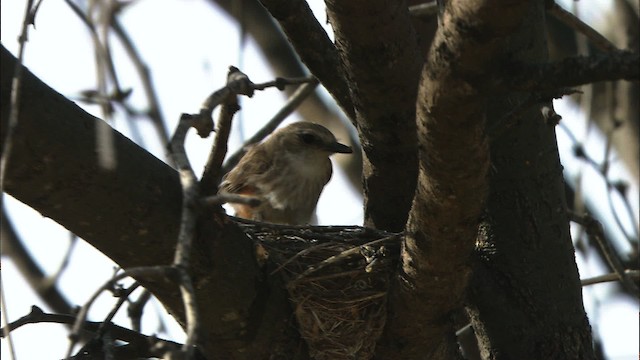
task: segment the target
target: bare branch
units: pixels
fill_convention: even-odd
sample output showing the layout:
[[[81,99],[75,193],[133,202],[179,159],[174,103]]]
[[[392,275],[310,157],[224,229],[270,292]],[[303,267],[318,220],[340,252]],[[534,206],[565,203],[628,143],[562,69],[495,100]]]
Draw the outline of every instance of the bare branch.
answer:
[[[88,98],[95,101],[100,106],[103,118],[106,122],[112,118],[113,110],[111,102],[112,95],[109,92],[109,79],[113,82],[115,89],[114,93],[118,96],[124,92],[120,90],[119,83],[111,55],[108,43],[108,23],[93,20],[91,12],[93,10],[98,13],[98,18],[104,17],[111,18],[112,7],[109,1],[105,2],[95,3],[89,7],[88,13],[83,12],[81,8],[71,0],[64,0],[67,4],[87,28],[91,37],[94,48],[94,54],[96,65],[97,90],[89,92],[93,95]],[[111,170],[115,168],[117,164],[113,141],[114,141],[113,134],[104,127],[97,127],[97,135],[96,150],[98,157],[98,161],[103,168]]]
[[[8,324],[8,312],[6,300],[5,296],[6,292],[2,282],[2,278],[0,276],[0,312],[1,310],[3,315],[2,318],[2,331],[0,334],[2,337],[7,339],[7,345],[9,349],[10,356],[12,360],[16,360],[15,349],[13,339],[10,332],[10,328]]]
[[[572,87],[601,81],[624,80],[640,80],[640,69],[637,65],[640,61],[640,54],[629,51],[617,51],[611,53],[588,56],[578,56],[564,59],[557,62],[533,65],[516,66],[513,71],[509,71],[505,78],[498,80],[497,86],[505,90],[538,91],[551,90],[566,87]]]
[[[611,273],[602,275],[589,278],[583,279],[581,281],[582,286],[587,286],[607,282],[620,281],[619,273]],[[637,281],[640,280],[640,270],[635,270],[625,269],[624,274],[633,280]]]
[[[411,16],[420,17],[428,17],[435,16],[438,12],[438,5],[436,1],[430,1],[422,4],[415,5],[409,6],[409,11]]]
[[[124,341],[130,344],[136,345],[136,349],[139,351],[137,355],[141,357],[163,356],[164,352],[158,351],[154,351],[153,343],[167,345],[180,348],[181,344],[168,340],[161,339],[154,336],[147,336],[123,327],[111,323],[84,321],[81,327],[83,335],[97,335],[101,328],[106,329],[111,335],[115,339]],[[12,331],[29,324],[54,323],[68,325],[73,325],[77,323],[77,318],[72,315],[46,313],[36,306],[32,306],[30,313],[11,323],[2,329],[3,333],[6,331]]]
[[[613,52],[618,51],[617,47],[597,31],[571,13],[565,10],[553,0],[547,2],[549,4],[547,11],[559,20],[565,23],[570,27],[583,34],[599,49],[606,52]]]
[[[174,278],[178,275],[175,268],[167,266],[154,266],[152,267],[144,267],[132,268],[116,275],[105,283],[98,289],[94,293],[90,298],[80,309],[74,320],[72,330],[69,335],[70,342],[67,353],[66,358],[70,357],[73,350],[79,338],[84,325],[86,324],[86,318],[90,308],[101,293],[110,289],[119,281],[127,277],[133,277],[147,279],[159,279]]]
[[[129,36],[116,17],[113,17],[111,25],[115,34],[123,45],[129,57],[133,63],[139,76],[143,86],[145,94],[147,98],[148,108],[146,112],[151,120],[157,133],[163,144],[167,145],[169,141],[169,136],[165,126],[165,122],[161,112],[159,102],[148,66],[144,62]]]
[[[125,289],[118,289],[118,291],[114,291],[114,295],[118,296],[118,300],[109,313],[102,322],[102,324],[98,330],[98,335],[101,336],[105,333],[106,329],[106,324],[110,323],[113,319],[117,312],[128,299],[129,297],[140,285],[138,282],[134,282],[132,285]]]
[[[179,286],[183,301],[186,318],[186,328],[187,338],[182,350],[188,358],[192,357],[194,346],[197,342],[197,334],[199,322],[195,290],[190,276],[188,272],[193,242],[196,234],[196,222],[198,218],[197,205],[200,195],[197,179],[186,155],[184,146],[187,130],[191,127],[198,127],[196,117],[183,114],[180,119],[178,126],[170,142],[171,155],[178,169],[183,194],[182,205],[182,212],[177,244],[173,264],[179,272]],[[204,121],[211,123],[210,112]],[[204,133],[198,128],[199,133],[202,137]]]
[[[21,33],[18,39],[19,45],[17,60],[14,66],[14,70],[11,84],[10,109],[7,134],[6,133],[3,145],[1,148],[2,151],[0,159],[0,193],[4,191],[4,181],[7,167],[7,163],[12,150],[13,138],[13,134],[17,126],[20,115],[20,104],[22,85],[22,74],[24,55],[26,44],[28,40],[28,27],[30,23],[29,19],[33,5],[33,0],[29,0],[26,4]]]
[[[131,321],[132,327],[134,331],[140,331],[141,325],[141,321],[143,310],[145,306],[151,298],[152,295],[150,291],[144,288],[141,294],[136,301],[131,301],[127,309],[127,313]]]
[[[227,203],[245,204],[254,207],[260,205],[261,201],[259,198],[242,195],[227,193],[223,193],[203,198],[201,202],[203,206],[218,206]]]
[[[593,237],[596,241],[609,265],[616,274],[621,283],[625,288],[625,289],[636,297],[640,296],[640,291],[635,283],[626,272],[620,260],[611,246],[606,240],[603,228],[601,224],[591,216],[587,214],[581,216],[571,212],[569,214],[571,220],[585,227],[587,234]]]
[[[217,124],[216,136],[200,182],[200,190],[204,196],[216,194],[223,175],[222,164],[227,152],[228,146],[228,140],[233,116],[240,108],[237,102],[237,97],[233,96],[226,102],[221,107]]]
[[[55,281],[51,281],[25,248],[14,229],[4,208],[0,217],[1,222],[0,229],[0,236],[2,243],[2,249],[3,255],[9,256],[16,265],[22,276],[26,279],[30,286],[47,305],[57,313],[71,314],[74,307],[64,296],[56,286]]]
[[[18,39],[19,45],[17,60],[14,66],[11,84],[10,105],[8,129],[3,139],[3,143],[1,147],[0,162],[0,198],[5,190],[5,176],[11,154],[13,150],[14,133],[17,127],[20,116],[20,110],[22,90],[22,74],[24,55],[26,43],[28,39],[28,26],[33,23],[36,9],[33,5],[33,0],[29,0],[26,4],[22,23],[22,27],[20,35]],[[3,314],[3,325],[6,324],[8,315],[6,305],[5,290],[0,279],[1,303],[1,310]],[[12,338],[7,329],[2,333],[7,336],[9,352],[12,359],[16,357]]]
[[[326,88],[353,123],[356,117],[350,93],[339,57],[335,47],[323,29],[314,16],[306,1],[298,1],[294,2],[279,0],[261,0],[262,4],[280,24],[285,33],[301,59],[313,74]]]

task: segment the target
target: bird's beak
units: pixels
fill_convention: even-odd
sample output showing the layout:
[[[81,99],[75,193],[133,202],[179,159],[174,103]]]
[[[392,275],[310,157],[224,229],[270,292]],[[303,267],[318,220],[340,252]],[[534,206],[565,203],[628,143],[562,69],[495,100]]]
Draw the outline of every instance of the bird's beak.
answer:
[[[333,142],[333,143],[327,145],[326,149],[334,153],[351,153],[353,152],[351,148],[351,147],[348,146],[337,142]]]

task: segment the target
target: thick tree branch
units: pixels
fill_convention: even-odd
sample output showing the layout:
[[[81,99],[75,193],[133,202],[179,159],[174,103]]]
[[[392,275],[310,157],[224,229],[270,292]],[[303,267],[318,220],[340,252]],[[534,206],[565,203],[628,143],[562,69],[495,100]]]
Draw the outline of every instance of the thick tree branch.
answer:
[[[170,264],[173,244],[162,240],[176,238],[179,220],[181,195],[177,172],[121,135],[117,134],[118,171],[106,171],[97,166],[95,152],[96,134],[95,127],[109,126],[88,114],[40,81],[31,72],[25,71],[24,102],[21,106],[21,120],[16,131],[16,150],[7,173],[6,191],[18,199],[65,226],[74,233],[86,239],[90,239],[94,245],[112,259],[117,259],[124,268],[136,265]],[[10,105],[7,99],[10,92],[11,65],[15,63],[15,59],[3,46],[1,89],[2,141],[5,142],[5,126]],[[146,250],[141,254],[131,253],[131,246],[140,246]]]
[[[365,225],[391,231],[400,231],[404,228],[414,191],[417,172],[417,151],[415,133],[415,102],[420,68],[422,61],[406,2],[372,1],[327,1],[327,12],[335,33],[335,41],[348,82],[355,109],[357,126],[364,154],[363,176],[365,192]]]
[[[561,166],[555,136],[555,127],[545,121],[541,108],[546,107],[552,109],[550,102],[544,101],[512,117],[509,121],[511,125],[502,136],[490,140],[491,164],[489,194],[483,222],[476,244],[475,264],[467,293],[467,308],[483,357],[495,359],[593,359],[592,337],[582,302],[582,295],[568,222]],[[526,15],[502,45],[507,61],[502,58],[494,59],[500,64],[516,63],[539,64],[548,61],[546,37],[544,3],[537,1],[528,1]],[[487,99],[487,121],[490,128],[529,98],[529,92],[500,92],[496,88]],[[505,79],[508,67],[488,73]],[[527,324],[527,334],[521,332],[522,324]]]
[[[509,72],[501,82],[505,84],[505,90],[525,90],[542,91],[583,85],[601,81],[625,80],[634,81],[640,80],[640,53],[628,51],[617,51],[609,53],[590,56],[580,56],[572,57],[556,62],[518,67],[517,70]]]
[[[530,7],[527,1],[464,1],[447,1],[422,76],[418,95],[417,114],[420,163],[417,188],[407,226],[407,236],[402,252],[402,265],[398,285],[390,298],[394,315],[389,317],[386,336],[378,352],[382,357],[448,359],[459,357],[452,314],[462,307],[471,267],[471,258],[481,214],[483,210],[488,186],[489,150],[485,133],[486,101],[481,90],[472,85],[474,77],[495,72],[500,59],[505,58],[504,45],[520,23],[523,16]]]

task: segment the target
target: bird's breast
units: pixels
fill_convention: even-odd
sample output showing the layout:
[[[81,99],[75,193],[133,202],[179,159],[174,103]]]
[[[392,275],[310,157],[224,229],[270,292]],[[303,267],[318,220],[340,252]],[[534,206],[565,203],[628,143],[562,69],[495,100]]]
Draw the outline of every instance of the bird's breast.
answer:
[[[331,177],[331,164],[328,158],[324,164],[313,164],[307,163],[303,165],[294,163],[280,169],[280,173],[276,176],[271,177],[270,181],[264,182],[261,191],[271,210],[265,209],[267,214],[271,211],[271,215],[285,218],[289,221],[278,221],[276,218],[268,219],[269,215],[265,216],[265,221],[284,222],[302,224],[308,223],[312,215],[323,188]]]

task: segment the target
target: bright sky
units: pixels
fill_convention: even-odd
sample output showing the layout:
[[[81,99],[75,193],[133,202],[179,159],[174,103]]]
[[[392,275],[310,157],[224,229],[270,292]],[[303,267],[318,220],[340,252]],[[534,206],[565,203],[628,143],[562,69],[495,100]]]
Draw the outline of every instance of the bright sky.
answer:
[[[151,69],[169,130],[173,130],[180,114],[184,112],[196,112],[204,98],[214,90],[224,85],[228,66],[240,63],[238,31],[234,23],[218,13],[204,0],[167,0],[163,1],[139,0],[125,12],[122,20]],[[82,24],[62,1],[44,1],[36,19],[36,29],[30,28],[25,64],[48,84],[66,96],[74,98],[81,90],[95,88],[94,60],[91,44]],[[635,359],[638,347],[637,304],[610,298],[609,284],[588,288],[584,294],[597,294],[600,305],[595,312],[594,300],[585,301],[592,319],[598,319],[596,329],[607,335],[605,347],[612,359]],[[47,272],[54,273],[61,262],[69,243],[69,235],[61,226],[5,195],[6,203],[21,235],[36,259]],[[113,263],[81,240],[76,246],[69,266],[58,283],[61,289],[74,303],[83,304],[101,284],[113,275]],[[14,332],[13,337],[18,359],[51,359],[64,357],[67,346],[66,329],[56,325],[27,325]],[[319,224],[360,224],[362,217],[361,203],[349,190],[340,171],[336,169],[332,182],[327,186],[318,206]],[[9,319],[14,320],[28,313],[32,304],[47,309],[25,283],[11,262],[2,260],[2,274]],[[245,134],[250,134],[276,112],[284,97],[275,89],[257,93],[252,99],[243,101],[241,125]],[[1,32],[3,45],[15,54],[25,0],[1,2]],[[261,54],[249,40],[242,61],[242,70],[255,82],[269,81],[273,78],[263,61]],[[200,173],[209,150],[211,139],[203,140],[192,134],[188,139],[187,145],[196,173]],[[143,330],[147,333],[157,333],[159,324],[153,311],[163,312],[162,306],[156,303],[147,308]],[[90,315],[91,320],[102,320],[115,301],[106,294],[94,307]],[[595,276],[603,271],[602,264],[578,257],[582,277]],[[117,57],[118,71],[131,83],[122,85],[136,87],[136,76],[130,66]],[[167,319],[167,333],[159,335],[181,341],[183,335],[175,323]],[[312,5],[320,22],[324,24],[325,16],[321,1],[312,1]],[[558,103],[558,112],[566,119],[577,116],[572,109]],[[146,147],[158,157],[164,158],[164,149],[158,144],[151,143]],[[131,132],[123,121],[116,120],[115,127],[129,137]],[[239,128],[234,128],[230,146],[240,146]],[[6,340],[2,340],[2,358],[9,358]],[[116,316],[116,322],[128,326],[126,315]],[[145,134],[152,130],[149,125],[141,124],[140,133]],[[143,94],[134,91],[132,96],[143,104]],[[97,116],[101,116],[97,108],[84,107]],[[155,135],[147,135],[143,139],[148,142]]]

